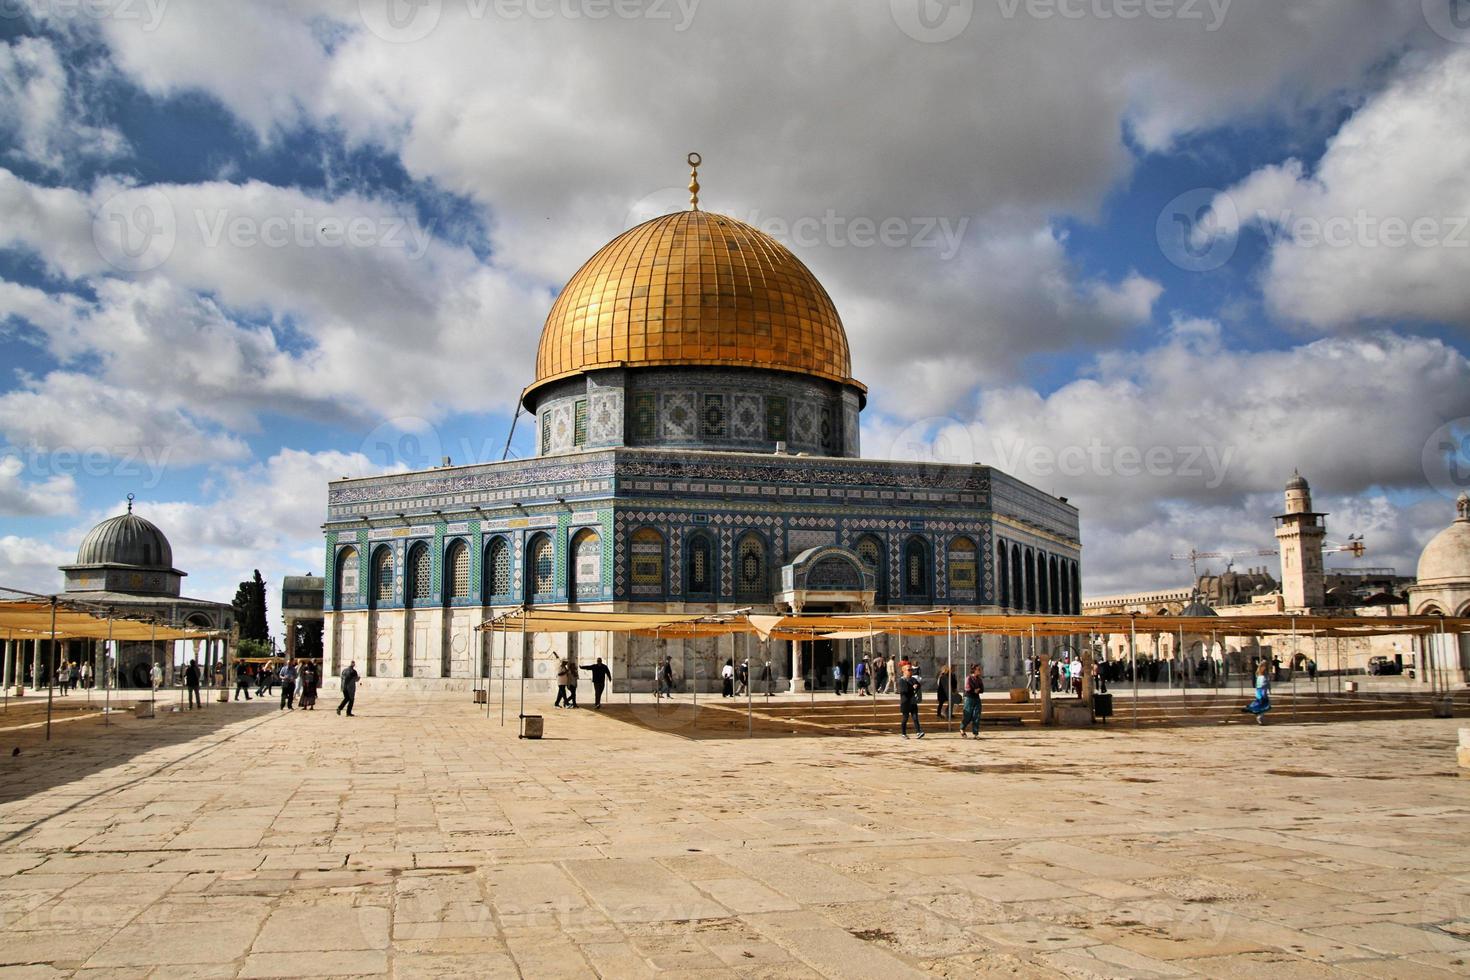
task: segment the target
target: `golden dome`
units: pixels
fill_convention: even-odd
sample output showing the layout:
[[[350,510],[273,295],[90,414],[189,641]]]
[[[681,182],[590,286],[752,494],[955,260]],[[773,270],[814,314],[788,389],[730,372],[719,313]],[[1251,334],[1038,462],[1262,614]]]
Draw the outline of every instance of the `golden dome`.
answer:
[[[549,313],[539,343],[535,380],[523,397],[552,381],[598,368],[683,365],[753,367],[813,375],[866,390],[852,378],[847,337],[833,303],[820,282],[794,254],[766,234],[734,218],[691,209],[666,215],[633,227],[604,246],[567,283]]]

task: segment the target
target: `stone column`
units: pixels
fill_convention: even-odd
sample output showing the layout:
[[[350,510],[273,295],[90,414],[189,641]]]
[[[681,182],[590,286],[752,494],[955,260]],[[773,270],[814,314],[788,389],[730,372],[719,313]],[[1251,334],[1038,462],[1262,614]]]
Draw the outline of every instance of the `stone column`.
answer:
[[[1092,703],[1093,693],[1093,678],[1092,674],[1093,658],[1091,651],[1085,651],[1081,653],[1082,676],[1082,701],[1090,707]]]
[[[3,668],[0,668],[0,686],[7,688],[13,686],[13,667],[14,641],[8,638],[4,643],[3,652]]]
[[[801,646],[801,641],[793,639],[792,644],[791,671],[790,688],[789,693],[796,694],[800,692],[799,684],[802,677],[803,670]]]
[[[1041,713],[1041,724],[1046,725],[1054,724],[1054,716],[1050,677],[1050,664],[1051,658],[1048,652],[1043,652],[1039,659],[1040,668],[1039,675],[1039,689]]]

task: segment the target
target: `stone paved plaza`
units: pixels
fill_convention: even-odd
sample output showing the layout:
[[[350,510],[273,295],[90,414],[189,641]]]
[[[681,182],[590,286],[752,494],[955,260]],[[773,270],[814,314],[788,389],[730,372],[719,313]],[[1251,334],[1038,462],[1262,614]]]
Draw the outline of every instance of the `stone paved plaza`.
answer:
[[[547,712],[547,739],[520,743],[512,727],[459,698],[388,696],[367,683],[356,719],[235,704],[152,720],[83,718],[61,722],[47,745],[28,705],[5,714],[0,795],[0,970],[6,977],[559,976],[961,977],[966,976],[1441,976],[1470,974],[1470,785],[1455,768],[1456,721],[1431,720],[1103,731],[994,729],[979,744],[933,730],[924,742],[887,737],[690,738],[675,715],[659,714],[663,732],[588,710]]]

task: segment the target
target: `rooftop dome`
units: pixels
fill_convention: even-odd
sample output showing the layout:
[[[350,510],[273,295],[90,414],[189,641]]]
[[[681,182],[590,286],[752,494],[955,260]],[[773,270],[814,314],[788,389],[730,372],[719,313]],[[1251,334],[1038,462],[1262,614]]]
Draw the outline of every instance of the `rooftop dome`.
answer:
[[[1215,610],[1196,597],[1187,605],[1183,608],[1179,614],[1182,617],[1213,617],[1219,615]]]
[[[636,226],[608,243],[587,261],[563,288],[545,323],[538,350],[535,380],[523,395],[527,402],[534,390],[559,379],[599,368],[662,366],[729,366],[762,368],[812,375],[863,389],[852,377],[848,339],[834,305],[824,287],[799,259],[770,236],[736,219],[696,209],[665,215]]]
[[[82,541],[77,554],[76,565],[93,565],[114,564],[156,569],[172,569],[171,545],[162,531],[149,521],[133,514],[130,498],[128,513],[107,519],[95,526]]]
[[[1470,582],[1470,497],[1463,493],[1457,503],[1457,519],[1430,541],[1421,553],[1417,573],[1417,586],[1463,582]]]
[[[1289,480],[1286,486],[1286,491],[1299,490],[1310,490],[1308,482],[1299,472],[1294,472],[1294,476]]]

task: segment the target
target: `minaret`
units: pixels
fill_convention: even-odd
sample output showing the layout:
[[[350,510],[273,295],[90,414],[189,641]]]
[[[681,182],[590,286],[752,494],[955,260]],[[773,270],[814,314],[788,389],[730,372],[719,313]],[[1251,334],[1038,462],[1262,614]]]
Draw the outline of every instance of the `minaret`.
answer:
[[[1279,543],[1283,600],[1287,611],[1325,607],[1325,580],[1323,560],[1323,545],[1325,536],[1324,513],[1313,512],[1310,487],[1298,471],[1287,484],[1285,492],[1285,513],[1276,516],[1277,525],[1275,533]]]

